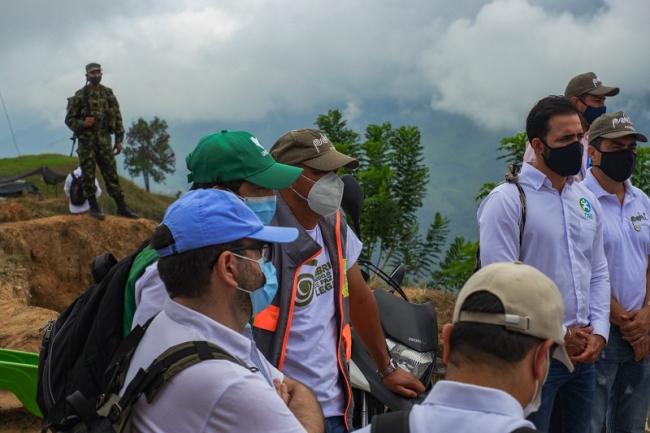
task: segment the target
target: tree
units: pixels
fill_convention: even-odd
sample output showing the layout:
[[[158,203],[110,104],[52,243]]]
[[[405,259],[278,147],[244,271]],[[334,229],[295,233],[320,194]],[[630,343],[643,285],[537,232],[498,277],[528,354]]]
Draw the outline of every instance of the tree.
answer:
[[[417,211],[421,208],[428,179],[428,169],[423,161],[423,149],[419,129],[414,126],[402,126],[395,129],[389,122],[368,125],[365,132],[365,141],[361,142],[359,134],[347,127],[347,123],[339,110],[330,110],[325,114],[319,115],[315,123],[330,139],[340,151],[355,157],[361,164],[354,174],[364,188],[365,198],[361,219],[361,237],[364,244],[363,257],[371,259],[382,268],[402,262],[407,266],[407,281],[429,278],[446,242],[449,221],[437,212],[424,237],[420,232],[420,227],[417,220]]]
[[[478,246],[478,242],[468,242],[462,237],[456,237],[447,251],[444,259],[440,265],[438,270],[434,273],[432,284],[436,287],[440,287],[449,291],[458,291],[471,275],[474,271],[476,264],[476,255]]]
[[[124,149],[124,166],[132,177],[143,175],[146,192],[150,192],[150,177],[155,182],[162,182],[168,174],[175,172],[175,155],[169,143],[170,136],[167,132],[167,122],[155,116],[152,121],[148,122],[141,118],[133,122],[126,135],[128,145]]]
[[[637,163],[631,180],[634,185],[642,190],[647,194],[650,195],[650,148],[644,147],[637,147]]]
[[[513,164],[521,166],[522,165],[526,147],[528,140],[526,132],[519,132],[512,136],[507,136],[501,139],[497,149],[500,154],[496,159],[499,160],[504,159],[509,167]],[[482,185],[475,199],[478,202],[482,201],[498,183],[496,182],[487,182]]]

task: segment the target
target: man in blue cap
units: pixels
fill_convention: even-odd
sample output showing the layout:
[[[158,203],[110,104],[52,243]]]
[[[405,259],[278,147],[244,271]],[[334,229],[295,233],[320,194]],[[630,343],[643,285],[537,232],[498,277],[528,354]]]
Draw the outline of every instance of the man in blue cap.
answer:
[[[144,397],[134,403],[133,422],[136,430],[157,432],[170,431],[237,432],[264,430],[268,432],[321,432],[324,428],[322,413],[314,396],[306,387],[286,377],[266,361],[250,338],[241,333],[255,314],[269,305],[277,289],[275,269],[269,258],[270,246],[274,243],[286,243],[297,239],[296,228],[264,226],[257,216],[233,193],[212,189],[201,189],[187,193],[169,207],[162,222],[151,237],[151,245],[159,254],[158,269],[170,297],[150,324],[135,352],[124,383],[129,383],[141,368],[146,368],[153,360],[170,347],[189,341],[206,341],[216,345],[249,367],[248,369],[228,360],[205,360],[183,370],[165,385],[150,404]]]

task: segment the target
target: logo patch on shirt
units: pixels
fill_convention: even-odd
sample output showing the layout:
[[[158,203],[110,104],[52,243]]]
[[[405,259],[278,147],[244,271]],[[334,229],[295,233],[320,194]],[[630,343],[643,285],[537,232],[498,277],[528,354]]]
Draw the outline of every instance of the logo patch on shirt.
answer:
[[[641,221],[647,221],[646,213],[644,212],[640,212],[636,215],[630,218],[635,231],[640,232],[642,228]]]
[[[305,267],[312,267],[312,269],[302,273],[298,276],[297,290],[295,304],[298,307],[304,307],[310,304],[314,299],[314,297],[318,297],[332,290],[334,286],[332,266],[330,262],[326,262],[317,267],[317,260],[311,260],[305,264]]]
[[[591,203],[585,198],[583,197],[579,199],[579,205],[583,213],[585,220],[589,220],[593,219],[593,209]]]

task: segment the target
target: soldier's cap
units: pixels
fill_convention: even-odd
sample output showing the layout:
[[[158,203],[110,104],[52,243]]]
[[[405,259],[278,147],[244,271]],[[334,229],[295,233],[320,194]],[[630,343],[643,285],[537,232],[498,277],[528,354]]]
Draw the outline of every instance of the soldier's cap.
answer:
[[[613,139],[633,135],[635,136],[637,141],[645,142],[649,141],[646,136],[636,131],[633,123],[629,117],[622,111],[616,111],[618,112],[607,113],[600,116],[591,123],[588,134],[590,143],[599,138]]]
[[[98,70],[101,71],[101,65],[97,63],[90,63],[86,65],[85,70],[86,68],[86,73],[90,73],[90,72]]]
[[[283,189],[292,185],[301,174],[303,170],[300,168],[278,163],[273,158],[254,135],[245,131],[223,131],[202,137],[196,147],[185,159],[187,168],[190,172],[188,176],[188,182],[205,183],[221,183],[239,180],[244,180],[267,189]]]
[[[287,227],[265,226],[251,209],[237,196],[231,192],[214,189],[200,189],[187,192],[168,207],[161,224],[166,226],[172,234],[173,242],[169,245],[161,248],[156,251],[161,258],[212,245],[221,245],[246,238],[271,243],[286,243],[294,241],[298,235],[298,230],[293,227]]]
[[[326,135],[317,129],[299,129],[287,132],[279,138],[270,149],[271,153],[276,160],[285,164],[296,165],[301,163],[311,168],[322,171],[333,171],[343,167],[355,168],[359,166],[356,159],[337,151],[333,144]]]
[[[565,97],[581,96],[587,94],[595,96],[614,96],[618,94],[620,90],[619,87],[605,86],[595,73],[591,72],[587,72],[578,75],[572,78],[567,85],[565,91]]]
[[[486,266],[470,277],[458,294],[453,315],[452,323],[466,322],[504,326],[506,330],[536,337],[543,340],[549,339],[556,343],[551,355],[573,372],[573,365],[566,350],[564,340],[565,330],[563,326],[564,310],[563,301],[559,290],[553,281],[537,269],[519,262],[513,263],[497,263]],[[470,295],[484,291],[489,292],[500,300],[504,308],[504,313],[499,314],[462,311],[463,304]]]

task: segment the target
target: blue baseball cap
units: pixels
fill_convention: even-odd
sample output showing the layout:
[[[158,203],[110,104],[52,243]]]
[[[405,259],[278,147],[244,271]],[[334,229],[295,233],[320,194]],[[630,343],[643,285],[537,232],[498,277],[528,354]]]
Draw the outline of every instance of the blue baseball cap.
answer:
[[[226,191],[214,189],[200,189],[187,192],[180,198],[169,206],[161,223],[169,228],[175,243],[157,251],[160,257],[164,257],[207,246],[223,244],[246,238],[273,243],[286,243],[294,241],[298,235],[298,229],[291,227],[277,227],[265,226],[248,206],[238,197],[232,193]]]

